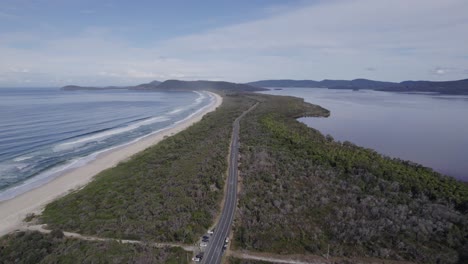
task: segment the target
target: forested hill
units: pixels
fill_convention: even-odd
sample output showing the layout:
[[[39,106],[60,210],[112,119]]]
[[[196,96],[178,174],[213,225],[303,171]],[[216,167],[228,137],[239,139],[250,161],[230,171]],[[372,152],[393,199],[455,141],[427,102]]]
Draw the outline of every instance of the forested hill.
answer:
[[[84,87],[80,86],[72,85],[65,86],[60,89],[68,91],[85,90],[97,90],[120,89],[136,90],[157,91],[166,91],[209,90],[217,91],[234,92],[244,91],[250,92],[267,90],[267,89],[256,87],[246,84],[242,84],[220,81],[190,81],[172,80],[168,80],[163,82],[155,81],[148,83],[134,86],[122,87],[111,86],[107,87]]]
[[[242,84],[220,81],[202,81],[204,80],[196,81],[188,81],[172,80],[168,80],[157,86],[157,89],[168,90],[211,90],[234,91],[262,91],[267,89],[252,86],[247,84]]]
[[[468,79],[452,81],[435,82],[433,81],[404,81],[399,83],[395,82],[384,82],[365,79],[343,80],[324,80],[320,81],[308,80],[290,80],[285,79],[281,80],[265,80],[247,83],[250,85],[260,87],[297,87],[318,88],[341,89],[350,89],[355,90],[364,89],[399,92],[433,92],[442,94],[463,95],[468,95]]]

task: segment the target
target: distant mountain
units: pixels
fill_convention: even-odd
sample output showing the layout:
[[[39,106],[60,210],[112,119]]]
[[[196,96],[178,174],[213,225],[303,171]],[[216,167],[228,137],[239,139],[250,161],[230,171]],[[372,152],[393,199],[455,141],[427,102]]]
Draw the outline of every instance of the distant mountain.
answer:
[[[463,79],[465,80],[433,82],[429,81],[406,81],[399,83],[399,87],[394,87],[383,89],[381,90],[387,91],[406,92],[410,91],[411,92],[434,92],[442,94],[461,95],[468,95],[468,79]]]
[[[151,83],[142,84],[135,86],[134,86],[129,89],[134,90],[149,90],[154,89],[162,82],[154,80],[156,81],[149,82]]]
[[[61,88],[61,90],[71,91],[84,90],[108,90],[117,89],[138,90],[146,90],[155,89],[161,82],[156,80],[149,83],[137,85],[135,86],[117,86],[97,87],[80,86],[74,85],[68,85]]]
[[[320,84],[320,82],[311,80],[298,80],[283,79],[279,80],[263,80],[254,82],[250,82],[246,84],[258,87],[306,87],[323,88]]]
[[[399,84],[397,83],[376,81],[364,79],[346,80],[330,80],[326,79],[321,81],[307,80],[290,80],[285,79],[281,80],[266,80],[247,83],[250,85],[261,87],[299,87],[322,88],[332,88],[353,89],[357,88],[364,89],[369,89],[385,87],[392,87]]]
[[[365,89],[398,92],[433,92],[442,94],[463,95],[468,95],[468,79],[453,81],[434,82],[432,81],[406,81],[398,83],[394,82],[386,82],[363,79],[356,79],[352,80],[324,80],[320,81],[308,80],[266,80],[246,83],[250,85],[260,87],[299,87],[318,88],[341,89],[350,89],[354,90]]]
[[[157,91],[175,91],[198,90],[215,90],[231,92],[241,91],[248,92],[269,90],[264,88],[256,87],[246,84],[242,84],[220,81],[188,81],[172,80],[168,80],[163,82],[153,81],[149,83],[137,85],[136,86],[120,87],[111,86],[107,87],[87,87],[72,85],[65,86],[60,89],[68,91],[85,90],[97,90],[120,89],[136,90]]]
[[[168,90],[214,90],[231,91],[229,92],[238,91],[262,91],[267,89],[256,87],[246,84],[242,84],[220,81],[188,81],[172,80],[168,80],[157,86],[157,89]]]
[[[378,89],[383,88],[394,87],[398,83],[377,81],[365,79],[355,79],[350,81],[344,80],[325,80],[321,81],[321,84],[326,87],[330,87],[337,88],[339,87],[351,89]]]

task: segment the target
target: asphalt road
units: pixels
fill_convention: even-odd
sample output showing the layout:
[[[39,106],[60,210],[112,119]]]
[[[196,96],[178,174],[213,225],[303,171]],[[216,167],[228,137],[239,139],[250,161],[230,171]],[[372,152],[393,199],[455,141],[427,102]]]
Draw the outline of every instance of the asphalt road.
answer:
[[[233,126],[229,162],[229,166],[227,182],[227,189],[225,195],[225,203],[219,221],[216,226],[215,232],[211,238],[205,251],[202,263],[211,264],[217,264],[221,262],[223,251],[222,249],[226,238],[229,234],[231,229],[237,205],[237,193],[238,171],[239,141],[239,125],[241,118],[256,107],[258,103],[257,103],[239,116],[234,122]]]

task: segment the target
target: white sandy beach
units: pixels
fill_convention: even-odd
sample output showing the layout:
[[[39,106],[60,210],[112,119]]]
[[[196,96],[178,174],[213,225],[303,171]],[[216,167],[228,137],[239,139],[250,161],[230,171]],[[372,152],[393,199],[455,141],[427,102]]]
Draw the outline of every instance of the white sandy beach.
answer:
[[[22,227],[24,224],[23,220],[27,214],[32,213],[39,214],[43,209],[46,204],[68,193],[72,190],[82,187],[92,180],[95,175],[104,170],[115,166],[120,162],[125,160],[137,153],[161,141],[164,137],[172,135],[185,129],[202,119],[205,114],[214,110],[222,104],[222,99],[218,94],[210,93],[214,96],[215,100],[207,107],[190,118],[158,133],[146,137],[132,144],[126,145],[100,154],[97,158],[83,166],[66,172],[62,175],[43,185],[6,201],[0,202],[0,237]]]

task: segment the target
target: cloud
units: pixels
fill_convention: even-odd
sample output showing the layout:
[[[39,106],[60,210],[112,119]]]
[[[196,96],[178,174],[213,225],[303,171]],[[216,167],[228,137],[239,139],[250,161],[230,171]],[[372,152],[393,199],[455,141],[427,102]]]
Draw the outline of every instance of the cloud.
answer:
[[[443,42],[445,46],[454,45],[442,39],[436,39],[434,34],[441,34],[448,35],[454,30],[448,30],[455,25],[466,26],[468,21],[465,15],[464,7],[468,8],[468,4],[463,1],[437,1],[417,0],[409,2],[401,0],[390,1],[355,0],[351,1],[331,1],[304,7],[271,17],[212,30],[204,33],[180,37],[169,41],[167,45],[183,46],[192,50],[210,51],[231,50],[247,50],[255,52],[271,49],[292,48],[302,48],[332,51],[358,51],[369,48],[376,49],[388,49],[392,52],[398,49],[408,51],[437,45]],[[437,40],[435,44],[425,43],[426,38]],[[451,11],[450,15],[443,15],[445,11]]]
[[[113,72],[109,72],[101,71],[102,72],[98,72],[97,75],[101,76],[110,77],[116,77],[121,76],[117,73]]]
[[[192,79],[220,79],[241,82],[269,78],[321,79],[328,78],[354,79],[360,77],[384,80],[427,79],[448,76],[452,78],[466,78],[466,72],[457,69],[468,69],[467,61],[464,55],[468,53],[467,15],[468,1],[460,0],[437,1],[433,0],[380,0],[335,0],[329,1],[305,2],[298,6],[272,7],[253,20],[156,41],[146,40],[143,48],[111,27],[87,27],[78,32],[47,36],[31,32],[19,32],[12,34],[0,34],[0,73],[3,77],[11,69],[28,69],[30,73],[21,73],[33,82],[47,82],[47,76],[56,83],[70,81],[80,84],[98,83],[102,85],[123,84],[135,84],[156,79],[162,80],[171,78]],[[158,32],[146,32],[149,36]],[[11,82],[18,79],[9,76]],[[439,67],[447,64],[451,67]],[[5,79],[0,84],[6,85]]]
[[[379,79],[392,79],[397,80],[430,78],[426,70],[426,65],[445,63],[450,64],[467,64],[456,57],[467,52],[468,35],[464,33],[468,27],[468,18],[465,13],[468,8],[468,2],[458,0],[436,1],[417,0],[408,2],[401,0],[389,1],[353,0],[351,1],[328,1],[292,10],[269,17],[168,40],[161,48],[168,54],[175,56],[186,56],[198,60],[213,59],[256,66],[254,71],[250,73],[241,68],[228,74],[237,79],[246,79],[271,78],[275,76],[289,78],[354,78],[367,74]],[[367,68],[366,64],[376,65],[380,71],[358,70]]]
[[[10,72],[13,73],[29,73],[30,71],[29,69],[25,68],[10,68]]]
[[[448,75],[452,76],[459,76],[462,78],[466,78],[466,75],[468,75],[468,70],[466,69],[459,68],[453,67],[436,67],[432,69],[431,68],[430,72],[432,75],[440,77]]]
[[[447,68],[437,67],[430,71],[434,74],[437,75],[444,75],[453,71],[453,69],[451,68]]]
[[[149,78],[159,78],[162,76],[153,72],[148,72],[131,69],[129,70],[127,70],[126,75],[131,78],[144,78],[142,79]]]

